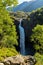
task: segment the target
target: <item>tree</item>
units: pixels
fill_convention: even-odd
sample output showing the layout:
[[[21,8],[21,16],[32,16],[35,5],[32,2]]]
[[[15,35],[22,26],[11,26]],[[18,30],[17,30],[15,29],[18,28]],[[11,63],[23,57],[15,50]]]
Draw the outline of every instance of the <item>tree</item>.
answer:
[[[36,25],[38,26],[34,27],[33,31],[32,29],[33,33],[31,36],[31,41],[35,42],[34,43],[34,47],[36,50],[37,51],[41,53],[43,53],[43,25]]]
[[[10,17],[9,13],[6,9],[6,7],[11,5],[14,4],[14,5],[17,4],[17,0],[0,0],[0,47],[4,47],[2,46],[7,47],[13,47],[13,45],[17,45],[18,44],[17,39],[18,38],[17,35],[16,29],[12,19]]]

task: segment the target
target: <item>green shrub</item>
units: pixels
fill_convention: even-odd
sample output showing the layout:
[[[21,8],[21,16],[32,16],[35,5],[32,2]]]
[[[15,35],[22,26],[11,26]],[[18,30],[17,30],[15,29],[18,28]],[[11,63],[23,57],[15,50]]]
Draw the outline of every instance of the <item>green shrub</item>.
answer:
[[[17,55],[19,53],[14,49],[16,48],[6,48],[2,47],[4,48],[0,48],[0,61],[4,60],[6,57],[9,57]]]
[[[33,33],[31,36],[31,40],[34,44],[34,49],[35,47],[36,51],[41,52],[39,53],[43,54],[43,25],[36,25],[38,26],[34,27],[33,31],[32,29]]]
[[[43,65],[43,55],[41,55],[38,53],[37,52],[34,56],[36,59],[37,63],[34,65]]]

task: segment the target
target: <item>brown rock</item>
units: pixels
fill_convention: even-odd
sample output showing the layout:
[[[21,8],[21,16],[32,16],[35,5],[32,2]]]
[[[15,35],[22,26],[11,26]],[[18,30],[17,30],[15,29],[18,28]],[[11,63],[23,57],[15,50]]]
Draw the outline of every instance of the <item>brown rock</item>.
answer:
[[[0,65],[4,65],[4,63],[0,63]]]
[[[34,65],[35,64],[35,60],[32,56],[28,56],[16,55],[18,56],[10,57],[9,57],[4,60],[4,64],[7,65]]]

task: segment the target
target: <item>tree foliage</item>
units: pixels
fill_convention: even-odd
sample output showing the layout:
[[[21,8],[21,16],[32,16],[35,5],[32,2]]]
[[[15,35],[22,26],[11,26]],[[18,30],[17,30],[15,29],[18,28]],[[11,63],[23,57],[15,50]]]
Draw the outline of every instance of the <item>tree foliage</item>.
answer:
[[[40,53],[35,53],[34,58],[35,56],[36,61],[37,61],[35,65],[43,65],[43,55],[39,54]]]
[[[38,26],[34,27],[33,31],[32,29],[33,33],[31,37],[31,41],[35,42],[34,43],[34,47],[38,52],[43,53],[43,25],[36,25]]]
[[[3,47],[3,46],[7,47],[11,47],[16,44],[17,45],[18,44],[17,41],[17,35],[15,26],[11,18],[10,17],[9,13],[6,9],[6,6],[9,6],[13,4],[17,4],[17,0],[0,0],[0,46]]]

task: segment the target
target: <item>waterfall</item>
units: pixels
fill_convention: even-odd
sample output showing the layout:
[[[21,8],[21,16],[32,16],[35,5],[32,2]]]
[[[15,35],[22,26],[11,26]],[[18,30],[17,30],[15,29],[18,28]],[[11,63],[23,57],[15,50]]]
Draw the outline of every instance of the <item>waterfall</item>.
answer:
[[[20,53],[23,55],[25,55],[25,34],[24,29],[21,25],[22,19],[20,19],[19,29],[20,33]]]

